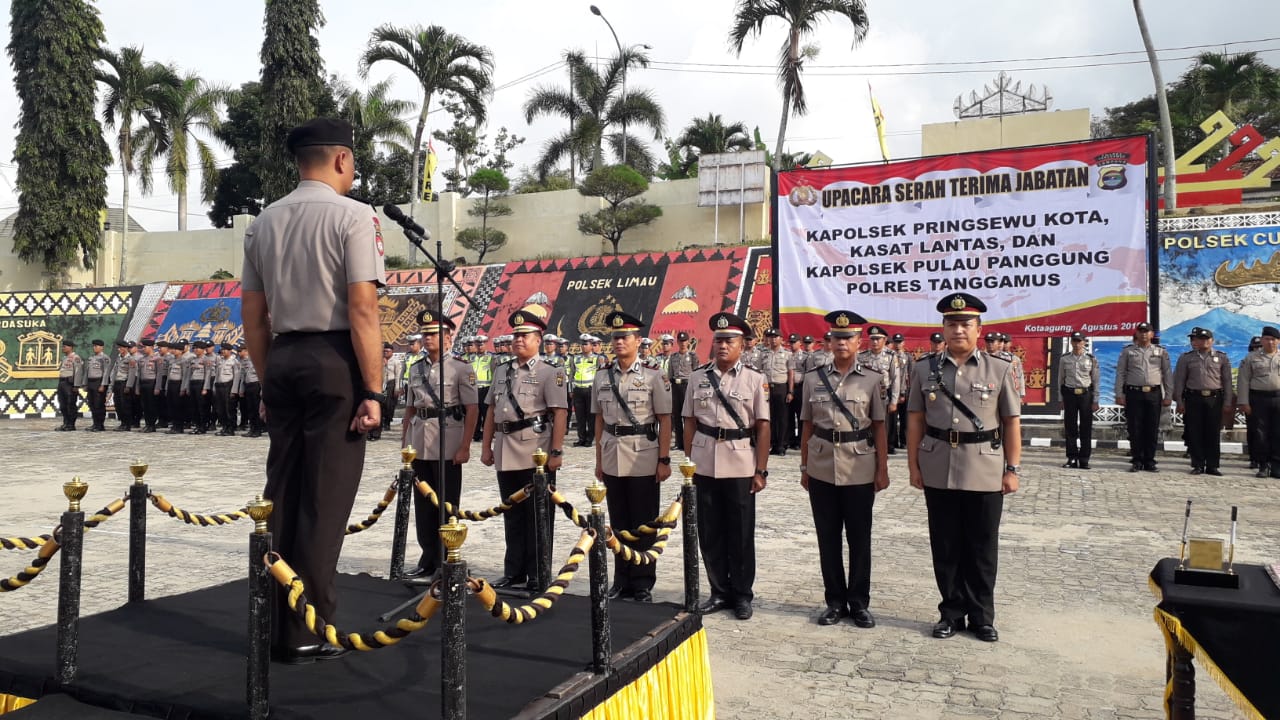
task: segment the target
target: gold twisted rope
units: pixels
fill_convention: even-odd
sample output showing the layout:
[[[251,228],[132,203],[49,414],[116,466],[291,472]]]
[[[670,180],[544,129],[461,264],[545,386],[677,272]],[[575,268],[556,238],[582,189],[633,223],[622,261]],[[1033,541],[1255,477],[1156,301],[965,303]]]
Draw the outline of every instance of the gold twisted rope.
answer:
[[[514,607],[499,599],[493,587],[484,579],[468,578],[468,584],[475,596],[492,616],[508,623],[517,625],[536,620],[539,614],[550,610],[557,599],[561,597],[593,543],[595,538],[594,532],[589,529],[583,531],[564,565],[560,570],[555,580],[538,596],[525,605]]]
[[[410,617],[401,619],[367,637],[357,633],[345,633],[328,623],[316,613],[314,606],[306,599],[304,583],[289,565],[273,552],[264,557],[264,563],[278,583],[288,589],[287,604],[303,621],[309,632],[332,645],[359,651],[370,651],[394,645],[410,634],[423,628],[440,607],[441,603],[431,592],[425,594]]]
[[[612,531],[620,538],[628,542],[635,542],[641,540],[640,535],[656,535],[661,531],[675,528],[679,519],[682,508],[682,498],[677,497],[663,514],[651,521],[641,525],[633,530]]]
[[[511,510],[514,506],[528,499],[532,493],[532,486],[527,486],[512,494],[495,507],[478,512],[457,509],[451,503],[445,502],[446,513],[450,516],[477,522],[492,518]],[[421,480],[415,480],[415,486],[418,492],[438,507],[440,501],[435,491],[425,482]]]
[[[162,512],[187,524],[204,527],[228,525],[242,519],[249,517],[246,509],[242,509],[229,513],[201,514],[190,512],[176,507],[161,495],[157,493],[150,493],[148,497],[153,505]]]
[[[28,584],[38,576],[45,569],[52,558],[60,548],[60,544],[51,534],[48,539],[40,546],[36,556],[26,568],[10,578],[0,579],[0,592],[8,592],[20,589]]]
[[[369,528],[377,522],[395,497],[398,489],[398,482],[393,480],[382,498],[364,521],[348,525],[345,532],[346,536],[358,533]]]
[[[52,539],[51,535],[46,534],[34,537],[20,537],[0,538],[0,549],[5,550],[32,550],[37,549],[45,544]]]
[[[606,547],[625,562],[635,565],[645,565],[656,564],[664,550],[671,532],[671,528],[661,528],[655,534],[655,542],[649,549],[642,551],[634,550],[621,542],[615,534],[609,533],[606,539]]]
[[[565,515],[572,523],[580,528],[588,528],[588,523],[587,518],[579,513],[569,501],[561,494],[558,491],[552,490],[550,496],[553,503],[560,507]]]

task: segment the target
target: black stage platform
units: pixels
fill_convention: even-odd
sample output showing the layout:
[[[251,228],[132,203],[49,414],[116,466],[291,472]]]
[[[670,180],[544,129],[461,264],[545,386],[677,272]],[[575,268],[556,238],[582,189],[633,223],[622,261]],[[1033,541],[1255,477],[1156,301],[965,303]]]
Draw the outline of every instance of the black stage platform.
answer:
[[[54,683],[55,628],[48,626],[0,638],[0,693],[37,699],[61,691],[88,705],[168,720],[240,719],[245,717],[247,590],[243,580],[171,597],[151,600],[80,619],[79,675],[66,689]],[[590,599],[566,594],[548,614],[527,625],[513,626],[492,618],[473,598],[467,598],[468,717],[475,720],[506,718],[576,718],[648,670],[702,627],[699,616],[682,614],[675,604],[610,603],[616,674],[566,686],[591,664]],[[271,717],[333,719],[438,716],[440,706],[440,614],[427,627],[393,647],[367,652],[353,652],[341,660],[294,667],[272,663],[270,683]],[[368,633],[381,627],[377,616],[413,596],[402,584],[365,575],[342,575],[338,578],[340,605],[337,626],[344,631]],[[38,714],[39,701],[15,717],[60,718],[59,714]],[[631,646],[636,652],[618,656]]]

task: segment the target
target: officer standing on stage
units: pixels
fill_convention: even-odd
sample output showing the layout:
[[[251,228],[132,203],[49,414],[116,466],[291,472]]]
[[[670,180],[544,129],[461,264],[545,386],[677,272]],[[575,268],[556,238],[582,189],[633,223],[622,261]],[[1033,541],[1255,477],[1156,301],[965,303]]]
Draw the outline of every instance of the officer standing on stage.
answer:
[[[92,420],[92,424],[88,431],[101,432],[105,430],[106,398],[111,380],[111,358],[104,353],[105,342],[96,338],[92,343],[93,353],[85,362],[85,389]]]
[[[1179,399],[1178,412],[1183,415],[1187,444],[1190,455],[1193,475],[1205,474],[1220,476],[1220,432],[1225,418],[1234,414],[1234,398],[1229,357],[1225,353],[1213,349],[1213,332],[1202,328],[1191,336],[1192,349],[1179,358],[1174,371],[1174,396]]]
[[[897,353],[887,347],[888,336],[885,330],[877,325],[872,325],[866,330],[872,347],[859,353],[856,359],[860,364],[869,367],[878,373],[881,386],[881,394],[886,410],[885,425],[893,425],[896,421],[896,416],[898,409],[898,399],[902,392],[899,359]],[[891,444],[886,451],[893,455],[897,450]]]
[[[309,121],[289,132],[286,143],[297,164],[300,180],[296,190],[265,208],[246,232],[242,281],[242,309],[245,337],[255,367],[261,376],[270,442],[264,495],[276,504],[269,521],[278,552],[291,564],[305,584],[308,598],[322,618],[337,618],[336,565],[364,465],[367,432],[381,427],[382,345],[376,289],[386,284],[380,223],[371,208],[345,196],[354,182],[354,131],[347,121],[321,118]],[[276,650],[286,662],[301,663],[342,657],[348,650],[319,642],[289,608],[282,593],[275,599]]]
[[[808,493],[817,536],[826,607],[817,624],[829,626],[850,615],[856,627],[871,628],[877,623],[870,611],[871,547],[872,511],[876,493],[889,486],[885,421],[886,415],[879,374],[856,361],[864,317],[844,310],[828,313],[824,319],[831,326],[833,363],[808,372],[802,401],[801,484]],[[846,532],[850,558],[847,575],[843,561]]]
[[[85,363],[75,351],[75,342],[65,339],[62,344],[62,352],[64,356],[59,369],[56,396],[64,424],[54,429],[58,431],[73,431],[79,414],[79,389],[85,385]]]
[[[924,490],[935,579],[941,596],[940,618],[931,631],[935,638],[946,639],[967,626],[980,641],[996,642],[994,594],[998,562],[999,529],[1004,495],[1018,491],[1021,449],[1020,400],[1014,387],[1010,362],[976,350],[985,303],[968,293],[957,293],[944,297],[936,307],[942,315],[946,350],[930,357],[913,376],[908,398],[908,462],[911,486]]]
[[[136,426],[140,414],[135,392],[138,379],[138,362],[130,351],[128,341],[118,340],[114,343],[117,350],[117,359],[112,363],[111,380],[112,392],[119,424],[114,430],[125,432]]]
[[[603,363],[603,358],[596,351],[595,338],[592,334],[580,334],[581,352],[569,356],[567,372],[571,382],[573,413],[576,420],[578,437],[575,447],[589,447],[594,444],[595,434],[595,423],[591,399],[592,387],[599,368]]]
[[[462,481],[462,466],[470,460],[470,440],[478,420],[478,395],[475,376],[469,363],[449,355],[441,362],[442,354],[456,325],[452,320],[428,309],[419,314],[418,321],[423,337],[426,356],[414,365],[410,375],[402,429],[402,447],[413,446],[418,453],[413,465],[415,476],[435,491],[437,500],[459,506]],[[414,492],[414,505],[416,534],[422,553],[416,567],[406,572],[404,578],[425,583],[437,572],[442,561],[439,533],[439,508],[420,493]],[[444,478],[440,478],[440,439],[442,422],[444,427]],[[444,375],[443,396],[440,391],[441,371]]]
[[[670,476],[671,418],[671,395],[669,382],[661,370],[642,366],[637,360],[640,332],[646,326],[641,320],[624,312],[614,311],[604,318],[612,333],[613,363],[595,374],[590,402],[595,424],[595,477],[605,483],[610,525],[617,530],[632,529],[657,517],[659,508],[659,484]],[[638,565],[617,561],[609,597],[651,602],[656,568],[654,564]],[[632,545],[632,549],[642,552],[653,546],[654,536],[643,536],[641,541]]]
[[[241,412],[247,423],[247,432],[244,437],[256,438],[261,436],[265,428],[259,410],[261,399],[261,387],[260,380],[247,349],[244,345],[238,345],[237,350],[240,361],[236,380],[232,390],[233,394],[241,400]]]
[[[403,360],[394,353],[394,349],[391,343],[383,342],[383,386],[382,393],[386,396],[387,401],[382,410],[381,429],[389,430],[397,407],[399,395],[399,380],[404,375]]]
[[[221,427],[217,435],[222,436],[235,436],[237,407],[231,390],[240,371],[238,358],[234,354],[234,346],[228,342],[222,342],[220,346],[219,357],[213,371],[212,381],[215,409]]]
[[[1157,471],[1155,452],[1162,408],[1171,405],[1173,375],[1167,350],[1152,343],[1152,329],[1150,323],[1140,322],[1135,327],[1132,343],[1122,350],[1117,361],[1115,386],[1117,403],[1125,408],[1127,429],[1132,451],[1132,465],[1129,472],[1147,471]]]
[[[766,487],[768,474],[769,400],[764,376],[743,362],[745,339],[751,337],[751,327],[738,315],[721,312],[710,317],[709,326],[713,333],[711,362],[693,371],[683,411],[686,454],[697,467],[694,482],[696,487],[699,542],[711,595],[699,609],[704,614],[731,608],[739,620],[751,619],[755,570],[755,495]]]
[[[1259,342],[1259,348],[1249,353],[1239,366],[1237,400],[1241,411],[1255,424],[1254,432],[1248,437],[1251,455],[1259,458],[1256,477],[1280,478],[1280,351],[1280,329],[1271,326],[1263,327]]]
[[[689,348],[690,336],[688,332],[681,331],[676,334],[676,348],[668,362],[668,377],[672,386],[672,413],[674,418],[682,418],[683,407],[687,392],[689,379],[693,371],[699,364],[697,353]],[[676,446],[681,452],[685,452],[683,432],[681,427],[677,427],[674,432]]]
[[[1092,446],[1092,431],[1093,413],[1099,409],[1099,367],[1095,357],[1085,349],[1086,336],[1080,332],[1075,332],[1070,337],[1071,350],[1061,356],[1060,363],[1061,385],[1059,389],[1062,400],[1067,461],[1062,467],[1088,469]]]
[[[765,332],[767,347],[758,353],[758,368],[769,384],[770,427],[771,437],[770,454],[774,455],[785,456],[790,440],[788,436],[788,419],[789,405],[794,393],[795,369],[792,352],[782,347],[780,332],[775,328],[771,328]]]
[[[483,465],[496,467],[500,494],[504,499],[533,482],[535,466],[532,453],[541,448],[550,455],[545,467],[550,485],[555,485],[555,473],[563,462],[563,443],[567,428],[566,378],[563,369],[552,366],[539,358],[538,351],[546,325],[542,319],[524,311],[517,311],[508,318],[513,332],[512,359],[496,368],[481,444]],[[533,500],[516,505],[504,515],[506,547],[503,576],[493,585],[497,588],[525,585],[531,591],[542,591],[536,585],[537,557]],[[556,506],[548,501],[546,523],[552,528]]]

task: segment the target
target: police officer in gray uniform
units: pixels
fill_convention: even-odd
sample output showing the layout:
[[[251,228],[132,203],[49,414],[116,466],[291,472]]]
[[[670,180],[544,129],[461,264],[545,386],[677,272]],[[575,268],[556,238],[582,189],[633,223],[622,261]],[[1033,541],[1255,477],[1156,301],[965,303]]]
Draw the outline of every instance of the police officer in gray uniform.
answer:
[[[496,466],[500,494],[505,498],[532,483],[535,466],[532,454],[540,448],[548,452],[547,472],[549,484],[555,484],[555,473],[562,464],[568,401],[564,371],[541,360],[538,354],[541,337],[546,328],[545,322],[530,313],[518,310],[509,317],[513,335],[511,359],[496,368],[481,443],[483,465]],[[493,585],[498,588],[525,585],[531,591],[544,589],[536,587],[537,551],[533,501],[518,505],[503,515],[506,545],[503,576]],[[556,507],[548,502],[547,524],[552,527]]]
[[[242,307],[246,344],[261,379],[270,438],[264,495],[276,504],[269,523],[279,552],[298,572],[320,617],[337,617],[336,564],[364,465],[366,433],[381,425],[381,342],[377,290],[386,283],[379,219],[370,207],[344,196],[354,183],[354,131],[344,120],[315,119],[289,131],[286,144],[297,163],[300,180],[296,190],[265,208],[246,232],[242,278]],[[283,661],[297,663],[341,657],[347,650],[319,642],[289,608],[282,593],[275,604],[275,649]]]
[[[671,386],[660,370],[642,366],[637,359],[643,321],[622,311],[614,311],[604,319],[612,333],[613,363],[597,371],[591,392],[591,406],[595,419],[596,477],[606,484],[610,523],[617,530],[630,530],[655,518],[659,508],[659,484],[670,476],[671,408]],[[656,568],[653,564],[635,565],[620,560],[615,563],[614,581],[608,595],[645,602],[651,601]],[[653,546],[654,536],[647,536],[640,542],[632,544],[632,549],[643,552]]]
[[[672,415],[679,423],[682,416],[683,406],[687,392],[689,379],[693,371],[699,364],[697,353],[689,348],[690,336],[688,332],[682,331],[677,333],[675,350],[668,359],[668,374],[672,387]],[[679,427],[674,431],[676,447],[681,451],[685,452],[683,433]]]
[[[1280,351],[1280,329],[1271,326],[1263,327],[1258,349],[1250,352],[1240,364],[1238,379],[1237,402],[1242,412],[1256,424],[1255,433],[1249,438],[1251,454],[1255,453],[1260,459],[1256,477],[1280,478]],[[1259,446],[1255,452],[1254,443]]]
[[[164,391],[167,396],[168,417],[170,425],[168,434],[182,434],[189,419],[186,406],[189,381],[191,360],[185,352],[186,344],[181,341],[169,343],[168,348],[170,350],[164,385]]]
[[[125,433],[137,425],[138,411],[135,392],[138,376],[138,360],[130,351],[129,342],[122,340],[116,340],[117,357],[112,364],[110,380],[119,425],[114,429]]]
[[[1130,472],[1146,471],[1156,472],[1155,452],[1162,408],[1170,406],[1172,399],[1172,370],[1167,350],[1152,342],[1152,328],[1149,323],[1141,322],[1135,326],[1132,343],[1122,349],[1117,361],[1115,387],[1117,403],[1125,408],[1127,429],[1132,451],[1132,464]]]
[[[54,429],[58,431],[75,431],[75,423],[79,415],[79,388],[85,385],[85,363],[75,351],[75,342],[65,339],[62,344],[63,359],[59,369],[56,396],[64,424]]]
[[[976,350],[985,303],[968,293],[957,293],[944,297],[936,307],[942,315],[946,350],[932,356],[913,374],[908,399],[908,463],[912,487],[924,489],[935,578],[941,597],[940,618],[933,628],[934,638],[949,638],[967,626],[980,641],[996,642],[994,595],[998,562],[999,528],[1004,495],[1018,491],[1021,448],[1020,399],[1014,386],[1010,362]]]
[[[1097,360],[1092,354],[1085,351],[1085,335],[1079,331],[1070,336],[1071,350],[1061,357],[1059,368],[1062,379],[1060,390],[1063,406],[1067,461],[1062,467],[1088,469],[1092,446],[1092,429],[1093,413],[1099,409],[1099,369]]]
[[[866,330],[871,344],[870,348],[859,353],[857,359],[859,363],[872,369],[878,373],[881,386],[881,393],[886,409],[886,424],[891,425],[895,423],[898,410],[898,399],[902,392],[900,368],[900,359],[897,353],[887,347],[888,334],[881,326],[873,325]],[[891,455],[897,450],[891,445],[887,450]]]
[[[1220,432],[1225,418],[1234,414],[1234,395],[1232,385],[1230,360],[1226,354],[1213,348],[1213,332],[1202,328],[1191,336],[1193,348],[1179,358],[1174,373],[1174,397],[1179,399],[1178,411],[1183,415],[1187,444],[1190,455],[1193,475],[1204,474],[1220,476]]]
[[[793,395],[794,387],[795,370],[792,352],[782,347],[780,330],[771,327],[765,334],[768,346],[757,353],[758,370],[764,374],[769,387],[771,445],[770,453],[774,455],[785,456],[790,440],[788,436],[788,407]]]
[[[222,436],[235,436],[236,421],[236,405],[232,390],[240,370],[238,358],[234,354],[234,347],[231,343],[223,342],[219,346],[220,356],[212,374],[215,408],[221,427],[217,435]]]
[[[238,344],[237,351],[240,360],[238,373],[231,393],[240,400],[242,416],[247,424],[247,432],[244,437],[256,438],[261,436],[265,428],[259,410],[261,399],[261,388],[260,379],[249,355],[247,347]]]
[[[105,343],[101,339],[92,340],[93,353],[85,362],[85,389],[93,425],[87,431],[100,432],[105,431],[106,397],[111,379],[111,358],[104,353]]]
[[[856,626],[869,629],[877,624],[870,610],[871,544],[872,511],[876,493],[889,486],[884,398],[881,393],[879,373],[856,361],[863,317],[854,312],[841,310],[827,314],[824,319],[831,326],[833,363],[808,372],[802,401],[801,484],[808,493],[817,535],[826,606],[817,623],[829,627],[850,614]],[[843,558],[846,533],[850,559],[847,577]]]

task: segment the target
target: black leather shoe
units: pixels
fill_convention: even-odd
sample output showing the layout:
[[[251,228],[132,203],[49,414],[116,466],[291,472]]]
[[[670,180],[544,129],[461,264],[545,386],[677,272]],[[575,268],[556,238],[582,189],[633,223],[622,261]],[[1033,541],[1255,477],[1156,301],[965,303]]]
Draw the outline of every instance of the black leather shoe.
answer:
[[[734,605],[726,599],[718,596],[711,596],[708,601],[700,605],[698,609],[701,614],[708,614],[731,608]]]
[[[1208,475],[1221,477],[1223,474],[1219,468],[1215,467],[1213,468],[1209,468],[1204,471]]]
[[[1259,466],[1258,462],[1254,460],[1251,460],[1248,465],[1249,469],[1257,469]]]
[[[1074,468],[1078,467],[1077,460],[1073,459],[1068,459],[1067,462],[1062,465],[1063,468]]]
[[[828,606],[817,619],[817,624],[821,626],[829,626],[836,625],[840,619],[847,616],[847,609],[843,607],[834,607]]]
[[[862,609],[853,612],[851,615],[853,623],[860,628],[868,629],[876,627],[876,622],[874,617],[867,609]]]
[[[653,601],[651,590],[637,590],[631,595],[631,599],[637,602],[650,603]]]
[[[1195,475],[1201,475],[1204,471],[1199,467],[1193,467],[1189,474],[1194,476]]]
[[[627,597],[630,593],[626,592],[621,585],[614,584],[607,590],[607,597],[610,599],[618,599]]]
[[[282,659],[285,664],[296,665],[310,664],[317,661],[334,660],[345,656],[350,650],[325,643],[286,649],[282,654]]]
[[[1255,478],[1264,478],[1268,477],[1269,473],[1266,467],[1258,470],[1255,474]]]
[[[1141,471],[1143,468],[1142,464],[1136,462],[1131,465],[1131,467],[1128,472],[1135,473]]]
[[[493,583],[493,588],[507,588],[522,585],[528,582],[528,579],[524,577],[516,578],[507,576],[503,576]]]
[[[1157,472],[1157,466],[1155,462],[1148,462],[1144,464],[1142,469],[1147,472]]]
[[[932,627],[932,637],[939,639],[945,639],[953,637],[957,631],[963,630],[965,626],[963,618],[952,620],[942,618]]]
[[[147,427],[142,430],[142,433],[154,433],[157,431],[155,427]]]
[[[981,641],[986,642],[994,642],[998,641],[999,637],[998,633],[994,626],[989,625],[980,625],[971,627],[971,631],[974,636]]]
[[[1082,469],[1086,470],[1090,469],[1090,466],[1088,460],[1079,460],[1076,466],[1078,469]]]
[[[737,601],[734,606],[734,615],[739,620],[749,620],[753,614],[753,609],[751,603],[748,601]]]

